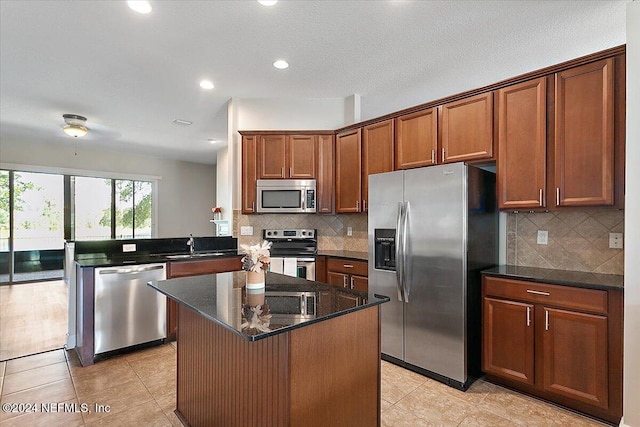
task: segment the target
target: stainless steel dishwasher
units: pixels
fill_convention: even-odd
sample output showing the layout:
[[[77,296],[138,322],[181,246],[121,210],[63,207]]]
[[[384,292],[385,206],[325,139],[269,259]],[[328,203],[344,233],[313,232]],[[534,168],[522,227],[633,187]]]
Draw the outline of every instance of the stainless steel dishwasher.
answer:
[[[165,263],[130,266],[95,268],[94,343],[94,355],[110,351],[166,338],[166,297],[147,285],[149,281],[166,279]]]

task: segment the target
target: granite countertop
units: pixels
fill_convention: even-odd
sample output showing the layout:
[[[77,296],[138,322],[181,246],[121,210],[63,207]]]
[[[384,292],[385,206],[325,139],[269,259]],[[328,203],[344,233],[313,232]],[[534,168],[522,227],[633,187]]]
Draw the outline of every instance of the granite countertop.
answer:
[[[576,271],[549,269],[530,267],[507,265],[501,265],[490,269],[482,271],[483,274],[500,277],[525,280],[536,282],[579,287],[592,289],[611,290],[623,290],[624,280],[624,275],[605,274]]]
[[[325,256],[341,258],[349,259],[353,260],[368,261],[368,253],[366,252],[347,251],[339,250],[318,250],[317,253],[318,256]]]
[[[355,311],[371,307],[389,301],[389,297],[333,287],[327,284],[283,275],[271,272],[266,273],[266,282],[265,293],[246,290],[244,286],[246,273],[242,271],[204,275],[149,282],[149,285],[177,302],[186,306],[249,341],[254,341],[343,315]],[[296,316],[276,313],[276,307],[288,297],[284,292],[310,292],[316,297],[316,316]],[[270,309],[271,319],[262,319],[258,324],[259,328],[247,328],[247,317],[252,315],[251,307],[256,308],[255,301],[265,297],[266,293],[267,302],[271,299]],[[351,297],[357,297],[362,301],[362,305],[349,308],[341,308],[340,302],[345,300],[338,297],[345,294]]]
[[[191,256],[187,253],[169,253],[128,255],[122,254],[115,255],[103,254],[92,254],[92,256],[74,260],[81,267],[105,267],[157,263],[190,261],[205,260],[216,258],[233,257],[239,255],[236,248],[231,250],[222,250],[207,252],[195,252],[194,256]]]

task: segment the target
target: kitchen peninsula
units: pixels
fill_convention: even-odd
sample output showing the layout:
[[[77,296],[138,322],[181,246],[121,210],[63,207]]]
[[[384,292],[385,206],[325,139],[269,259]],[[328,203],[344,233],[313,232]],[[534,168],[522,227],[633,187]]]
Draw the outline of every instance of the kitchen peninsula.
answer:
[[[189,426],[222,425],[319,426],[334,425],[380,425],[380,304],[389,301],[388,297],[351,291],[360,297],[361,305],[347,309],[341,308],[337,301],[335,288],[325,284],[267,272],[265,292],[251,293],[244,288],[245,272],[239,271],[150,282],[151,286],[178,303],[177,390],[176,414]]]

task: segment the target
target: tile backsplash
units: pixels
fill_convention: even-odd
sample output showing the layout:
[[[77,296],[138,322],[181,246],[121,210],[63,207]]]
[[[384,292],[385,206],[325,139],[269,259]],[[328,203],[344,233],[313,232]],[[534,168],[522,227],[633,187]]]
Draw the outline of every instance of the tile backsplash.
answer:
[[[247,244],[254,244],[262,241],[262,229],[277,229],[306,228],[317,229],[318,246],[319,250],[340,250],[366,252],[367,248],[368,231],[367,214],[322,215],[316,214],[275,214],[243,215],[237,209],[234,213],[234,223],[233,236],[238,237],[238,245]],[[240,236],[240,230],[241,226],[253,226],[253,236]],[[352,227],[352,236],[347,236],[347,227]]]
[[[608,208],[578,208],[551,212],[508,214],[507,227],[507,263],[513,265],[615,274],[624,274],[624,251],[620,249],[609,249],[609,233],[622,233],[624,229],[624,211]],[[537,245],[537,230],[548,230],[548,245]]]

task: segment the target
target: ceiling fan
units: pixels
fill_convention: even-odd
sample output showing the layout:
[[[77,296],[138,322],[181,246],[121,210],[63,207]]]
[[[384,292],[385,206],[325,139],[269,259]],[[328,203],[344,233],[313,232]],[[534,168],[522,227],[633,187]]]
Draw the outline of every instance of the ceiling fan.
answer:
[[[89,130],[85,125],[87,120],[86,117],[74,114],[63,114],[63,117],[65,124],[62,129],[63,129],[64,133],[75,138],[81,137],[87,134]]]

